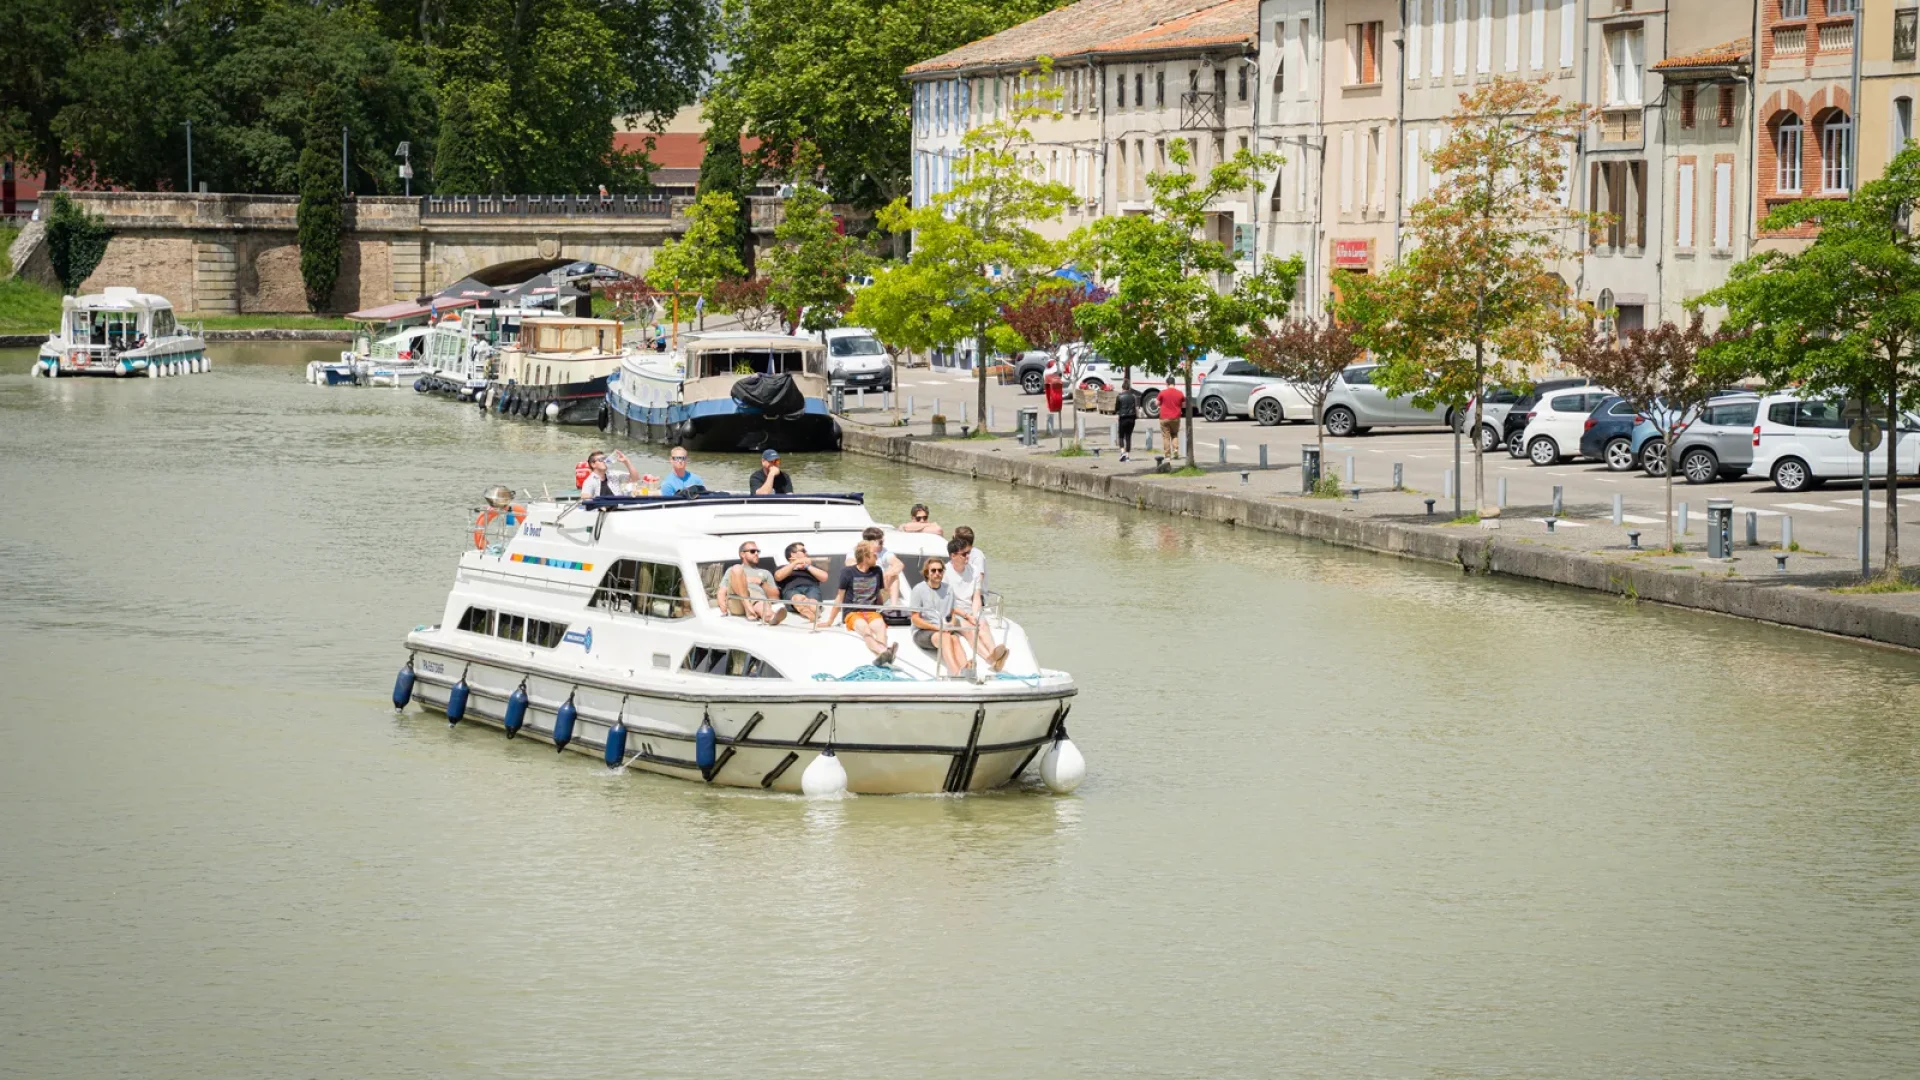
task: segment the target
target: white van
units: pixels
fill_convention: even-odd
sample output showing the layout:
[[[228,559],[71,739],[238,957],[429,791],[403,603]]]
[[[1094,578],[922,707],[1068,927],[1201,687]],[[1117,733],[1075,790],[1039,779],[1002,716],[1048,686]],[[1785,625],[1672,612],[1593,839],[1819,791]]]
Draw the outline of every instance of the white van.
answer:
[[[840,327],[825,330],[818,336],[827,345],[828,380],[851,389],[891,390],[893,383],[891,361],[885,349],[869,329],[855,327]]]
[[[1863,456],[1851,444],[1844,406],[1840,400],[1816,399],[1792,392],[1767,395],[1761,402],[1753,431],[1753,461],[1748,473],[1768,477],[1780,491],[1792,493],[1816,487],[1830,479],[1860,479]],[[1896,467],[1901,476],[1920,472],[1920,423],[1910,414],[1903,417],[1896,454]],[[1872,477],[1885,477],[1886,451],[1884,441],[1870,453],[1869,462]]]

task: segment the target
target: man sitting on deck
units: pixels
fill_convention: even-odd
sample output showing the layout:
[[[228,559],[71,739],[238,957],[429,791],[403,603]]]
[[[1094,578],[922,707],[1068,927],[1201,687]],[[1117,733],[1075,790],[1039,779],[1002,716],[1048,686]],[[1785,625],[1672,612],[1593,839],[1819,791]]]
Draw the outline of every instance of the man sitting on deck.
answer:
[[[913,638],[917,646],[923,650],[937,655],[949,674],[969,676],[974,672],[968,667],[960,632],[961,624],[953,617],[954,597],[952,588],[945,583],[946,560],[936,556],[925,560],[922,570],[924,581],[913,586],[910,599],[910,617],[914,627]]]
[[[771,573],[758,565],[759,550],[756,541],[745,541],[739,549],[740,561],[724,572],[715,603],[719,614],[739,616],[776,625],[784,619],[787,609],[778,602],[780,593]]]
[[[671,473],[662,481],[660,492],[662,496],[681,495],[687,488],[694,487],[705,488],[704,480],[696,473],[690,472],[688,451],[684,447],[676,446],[670,450]]]
[[[766,449],[762,455],[763,467],[752,474],[749,481],[750,491],[752,495],[792,494],[794,489],[790,476],[780,468],[780,454],[776,449]]]
[[[803,542],[796,541],[788,545],[785,554],[786,561],[775,571],[774,578],[779,587],[781,597],[789,607],[811,623],[817,623],[819,619],[822,587],[828,576],[825,567],[814,563]]]
[[[890,666],[895,655],[895,648],[887,641],[887,628],[879,609],[885,582],[884,575],[875,564],[875,547],[870,541],[861,540],[854,548],[854,565],[842,568],[833,609],[827,620],[829,624],[839,618],[843,607],[850,604],[856,609],[845,612],[845,627],[855,632],[875,655],[875,664],[882,667]]]

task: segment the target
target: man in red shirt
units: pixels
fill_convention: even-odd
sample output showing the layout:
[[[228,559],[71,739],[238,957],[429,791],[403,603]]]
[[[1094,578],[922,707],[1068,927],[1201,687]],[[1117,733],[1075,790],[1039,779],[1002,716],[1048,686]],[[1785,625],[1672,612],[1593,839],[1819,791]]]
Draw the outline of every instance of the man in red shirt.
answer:
[[[1175,375],[1168,375],[1165,388],[1160,392],[1157,399],[1160,423],[1168,459],[1180,458],[1180,447],[1179,438],[1182,418],[1186,405],[1186,397],[1178,387]]]

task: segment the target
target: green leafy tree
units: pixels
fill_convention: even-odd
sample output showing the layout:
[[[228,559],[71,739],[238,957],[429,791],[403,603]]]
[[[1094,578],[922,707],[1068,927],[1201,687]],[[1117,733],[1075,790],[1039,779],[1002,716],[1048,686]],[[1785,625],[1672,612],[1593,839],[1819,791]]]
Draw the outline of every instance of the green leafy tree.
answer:
[[[1760,225],[1770,231],[1817,223],[1820,233],[1802,252],[1765,251],[1735,265],[1726,284],[1700,297],[1695,304],[1726,307],[1722,327],[1735,335],[1713,346],[1709,354],[1764,377],[1772,385],[1796,384],[1813,393],[1841,395],[1871,404],[1885,421],[1886,476],[1895,478],[1901,414],[1920,405],[1920,367],[1915,364],[1920,343],[1920,244],[1911,227],[1912,208],[1920,201],[1920,150],[1910,145],[1892,160],[1881,178],[1862,185],[1850,200],[1803,200],[1775,210]],[[1900,566],[1897,506],[1890,489],[1886,504],[1884,549],[1886,572],[1896,574]]]
[[[1037,279],[1060,267],[1064,247],[1043,237],[1033,225],[1060,218],[1073,195],[1070,186],[1043,180],[1029,149],[1033,139],[1027,124],[1052,112],[1058,93],[1035,89],[1017,97],[1003,119],[974,127],[963,136],[961,158],[954,164],[954,186],[916,207],[898,198],[879,212],[881,226],[894,234],[910,233],[915,243],[909,260],[884,266],[857,296],[852,317],[889,345],[917,350],[950,346],[970,337],[981,343],[976,371],[978,416],[986,417],[986,348],[990,331],[1003,325],[1002,305],[1009,297],[1023,295]],[[1050,63],[1043,59],[1041,73],[1050,70]]]
[[[724,281],[744,276],[745,268],[734,246],[730,226],[737,209],[733,196],[717,192],[700,196],[686,213],[687,227],[681,238],[663,243],[654,256],[645,276],[647,284],[660,292],[688,298],[709,298],[717,285]]]
[[[848,279],[863,270],[867,260],[856,242],[844,235],[831,211],[825,191],[805,180],[795,186],[793,195],[785,202],[783,221],[775,228],[773,248],[766,255],[768,275],[768,299],[788,315],[790,324],[815,332],[838,324],[854,302]]]
[[[64,293],[76,294],[103,258],[112,235],[102,219],[87,212],[63,192],[53,195],[51,212],[47,218],[45,237],[52,267]]]
[[[697,187],[697,194],[719,193],[731,195],[736,201],[737,210],[731,222],[732,238],[743,264],[751,271],[753,267],[753,244],[750,200],[756,185],[758,171],[749,168],[741,148],[739,119],[728,111],[709,108],[707,112],[708,127]]]
[[[1340,317],[1356,326],[1357,338],[1383,362],[1373,381],[1388,393],[1409,395],[1421,407],[1447,406],[1458,421],[1473,406],[1471,423],[1456,423],[1456,477],[1459,469],[1458,431],[1473,431],[1475,504],[1482,515],[1495,516],[1499,509],[1487,505],[1480,407],[1488,385],[1526,385],[1529,373],[1551,356],[1577,347],[1590,324],[1592,313],[1575,304],[1555,265],[1572,255],[1565,240],[1594,219],[1568,209],[1566,153],[1592,115],[1586,107],[1561,102],[1538,82],[1501,77],[1462,95],[1459,108],[1449,117],[1450,139],[1427,157],[1441,182],[1409,211],[1408,230],[1414,247],[1380,276],[1341,274]],[[1457,512],[1464,484],[1455,484]]]
[[[760,139],[757,161],[771,172],[788,175],[802,147],[817,147],[824,162],[824,183],[836,201],[870,211],[911,193],[911,89],[902,76],[909,66],[1041,15],[1068,0],[835,0],[723,0],[719,46],[730,62],[717,76],[709,100],[723,102],[741,118],[745,133]]]
[[[330,309],[341,260],[341,237],[344,226],[342,189],[338,148],[343,116],[338,93],[329,85],[323,85],[314,95],[307,114],[305,146],[300,157],[300,200],[297,211],[297,223],[301,273],[309,308],[318,312]]]
[[[1157,375],[1181,374],[1188,399],[1192,399],[1193,363],[1212,351],[1232,355],[1242,353],[1247,335],[1286,310],[1302,268],[1299,258],[1267,260],[1260,272],[1228,285],[1237,267],[1227,246],[1208,233],[1209,217],[1220,200],[1243,197],[1258,173],[1278,168],[1282,158],[1242,150],[1201,177],[1195,169],[1185,140],[1173,140],[1167,145],[1173,169],[1147,175],[1151,206],[1146,213],[1096,220],[1081,240],[1083,257],[1112,291],[1107,301],[1080,306],[1074,314],[1091,347],[1111,362]],[[1185,455],[1193,461],[1192,424],[1185,431]]]
[[[70,101],[69,65],[93,44],[105,39],[111,26],[110,7],[85,0],[12,0],[0,5],[0,153],[44,174],[48,187],[59,187],[66,179],[69,153],[55,120]]]

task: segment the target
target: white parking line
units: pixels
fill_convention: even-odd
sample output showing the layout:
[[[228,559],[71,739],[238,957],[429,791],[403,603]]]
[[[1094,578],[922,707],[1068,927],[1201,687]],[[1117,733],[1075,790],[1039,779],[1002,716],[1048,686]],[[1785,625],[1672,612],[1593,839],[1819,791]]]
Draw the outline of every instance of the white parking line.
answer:
[[[1663,519],[1630,514],[1622,514],[1622,521],[1627,523],[1645,525],[1658,524],[1662,523]]]
[[[1836,504],[1854,507],[1860,507],[1862,501],[1860,497],[1853,497],[1849,498],[1839,498],[1830,500]],[[1877,509],[1885,509],[1886,504],[1882,501],[1873,501],[1870,508]]]
[[[1558,525],[1562,527],[1568,527],[1579,528],[1588,527],[1588,523],[1581,522],[1567,519],[1558,519]],[[1538,521],[1544,524],[1548,519],[1529,519]]]
[[[1735,513],[1753,513],[1759,516],[1784,516],[1781,511],[1759,508],[1739,506],[1737,505],[1732,508]]]
[[[1796,510],[1816,513],[1839,512],[1839,507],[1807,503],[1780,503],[1771,505],[1784,510]]]

